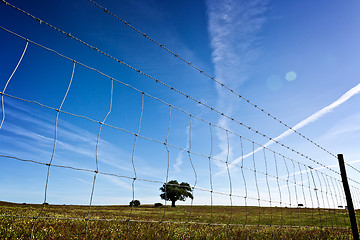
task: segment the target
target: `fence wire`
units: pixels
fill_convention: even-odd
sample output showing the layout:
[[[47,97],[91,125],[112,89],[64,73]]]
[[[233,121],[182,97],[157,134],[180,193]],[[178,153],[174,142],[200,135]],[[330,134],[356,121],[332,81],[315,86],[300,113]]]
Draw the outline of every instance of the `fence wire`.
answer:
[[[210,123],[219,129],[226,131],[235,135],[240,136],[240,135],[232,131],[221,126],[206,120],[198,116],[191,114],[180,108],[170,104],[158,98],[144,92],[130,85],[120,81],[92,67],[87,66],[87,65],[66,56],[59,53],[54,50],[32,41],[1,26],[0,28],[12,34],[48,51],[52,52],[61,57],[76,63],[86,68],[96,72],[101,75],[109,79],[119,83],[134,90],[162,103],[167,105],[184,113],[188,115],[206,123]],[[238,122],[239,124],[256,133],[275,142],[280,146],[318,165],[340,176],[340,173],[334,170],[314,159],[296,150],[291,148],[268,136],[248,126]],[[266,146],[256,143],[255,144],[259,146],[257,149],[254,149],[253,153],[257,152],[257,151],[261,149]],[[360,185],[360,182],[357,181],[351,178],[348,179]],[[226,114],[220,113],[221,116],[228,118]],[[242,136],[242,138],[251,142],[253,141]],[[85,116],[81,116],[89,120],[91,120]],[[238,121],[232,118],[231,118],[232,121]],[[172,87],[171,88],[172,90],[176,90]],[[213,107],[210,109],[214,111]],[[190,97],[187,94],[186,97]],[[198,103],[200,104],[200,100]]]
[[[267,147],[223,126],[204,119],[197,114],[192,114],[179,107],[175,106],[136,88],[131,85],[124,83],[98,70],[25,38],[0,26],[1,29],[26,41],[26,46],[15,68],[1,93],[2,111],[2,118],[0,129],[4,131],[5,113],[5,99],[8,98],[29,105],[33,105],[56,112],[52,150],[50,160],[46,161],[39,159],[26,159],[22,157],[8,154],[0,154],[0,158],[11,161],[33,164],[46,168],[47,172],[45,183],[44,200],[37,215],[0,214],[0,218],[19,218],[30,219],[34,222],[31,227],[31,238],[36,238],[36,227],[39,219],[50,220],[60,220],[85,221],[85,238],[89,237],[91,233],[90,222],[121,222],[127,224],[127,238],[130,239],[131,223],[155,223],[159,225],[164,223],[189,225],[224,226],[246,227],[250,226],[265,227],[313,227],[337,229],[348,228],[349,224],[345,215],[345,198],[342,190],[338,172],[333,170],[316,160],[278,141],[202,102],[121,61],[83,41],[2,0],[2,2],[89,47],[186,97],[228,119],[274,142],[280,146],[293,152],[300,160],[290,157],[285,154]],[[40,102],[5,93],[6,89],[23,58],[29,43],[39,47],[73,63],[70,80],[59,107],[52,107]],[[93,176],[90,198],[85,217],[57,217],[48,206],[48,193],[50,174],[53,168],[63,169],[89,173]],[[61,116],[67,116],[97,124],[98,128],[95,149],[95,165],[93,169],[70,166],[53,163],[58,139],[58,121]],[[73,81],[76,65],[80,65],[106,78],[111,84],[107,111],[101,121],[82,115],[62,110]],[[131,181],[131,189],[132,201],[128,215],[124,214],[118,218],[108,218],[98,217],[97,212],[93,207],[97,178],[101,175],[108,176]],[[169,177],[171,154],[172,149],[187,155],[188,162],[191,167],[193,181],[190,186],[194,197],[185,212],[187,217],[185,221],[173,220],[172,210],[167,207],[166,186],[181,187],[181,184],[169,184]],[[102,132],[106,128],[117,134],[130,135],[133,139],[131,155],[132,175],[121,175],[114,172],[100,170],[99,161],[99,148],[101,144]],[[118,84],[141,96],[140,114],[136,132],[106,122],[113,109],[114,84]],[[140,178],[137,173],[136,156],[140,139],[160,146],[165,151],[166,159],[166,170],[165,179]],[[136,185],[144,182],[165,187],[164,207],[159,218],[149,220],[142,217],[134,206],[136,191]],[[155,100],[168,110],[168,114],[166,134],[164,139],[158,139],[142,135],[143,113],[148,99]],[[169,137],[171,130],[175,131],[176,125],[171,128],[172,116],[176,111],[188,117],[187,138],[187,147],[169,143]],[[209,153],[205,154],[194,150],[195,120],[205,124],[209,132]],[[201,195],[202,192],[210,196],[210,217],[204,220],[196,215],[199,210],[194,203],[194,198]],[[216,190],[215,181],[218,177],[214,172],[212,163],[225,166],[228,188]],[[214,128],[225,137],[225,154],[214,155]],[[228,199],[229,205],[226,213],[220,213],[214,203],[214,197],[223,197]],[[241,153],[241,165],[231,162],[233,155],[231,146],[236,145],[234,139],[239,139],[237,145]],[[205,170],[198,167],[198,162],[206,164],[209,186],[201,186],[200,175]],[[238,94],[223,84],[218,82],[221,85],[286,126],[283,122]],[[354,196],[355,205],[360,204],[359,193],[359,188],[351,186]],[[251,149],[249,161],[244,161],[244,155],[245,147]],[[307,159],[313,164],[322,167],[318,169],[302,162]],[[322,171],[321,168],[336,173],[335,177]],[[192,67],[206,74],[185,60],[179,57]],[[219,214],[226,219],[221,221],[217,218]],[[315,144],[309,139],[292,129],[301,136]],[[355,183],[359,184],[357,180],[350,179]],[[275,214],[278,208],[281,214]],[[244,214],[237,215],[239,211]],[[88,0],[96,5],[94,1]],[[341,206],[342,210],[337,209]]]
[[[155,40],[150,36],[137,28],[131,24],[127,21],[119,17],[115,14],[107,9],[96,2],[92,0],[87,0],[91,3],[103,11],[122,23],[127,27],[128,27],[136,32],[141,36],[149,40],[175,57],[185,63],[190,67],[196,70],[205,76],[209,79],[213,81],[218,85],[227,90],[229,94],[233,94],[239,98],[243,100],[255,108],[259,110],[269,117],[291,130],[295,133],[313,144],[320,149],[334,157],[336,157],[336,155],[332,153],[317,143],[301,133],[275,116],[259,106],[252,101],[246,98],[230,87],[216,79],[208,73],[198,67],[194,65],[183,57],[168,48],[163,44]]]
[[[121,64],[143,76],[162,85],[163,86],[181,95],[187,99],[189,99],[196,103],[201,105],[217,114],[222,117],[224,117],[233,122],[252,131],[252,132],[257,134],[267,139],[272,142],[277,144],[315,163],[333,172],[333,173],[340,174],[338,171],[336,171],[304,154],[286,145],[275,138],[269,136],[240,121],[233,117],[228,115],[220,110],[205,103],[195,98],[188,94],[183,92],[156,78],[139,69],[134,67],[126,62],[115,57],[108,53],[103,51],[97,47],[94,46],[69,33],[64,31],[57,27],[49,23],[10,3],[4,0],[1,0],[2,2],[16,10],[47,26],[56,31],[74,40],[107,57]],[[336,155],[334,155],[329,152],[332,156],[336,158]],[[307,140],[314,143],[312,140],[308,139]],[[322,148],[321,145],[317,147]]]

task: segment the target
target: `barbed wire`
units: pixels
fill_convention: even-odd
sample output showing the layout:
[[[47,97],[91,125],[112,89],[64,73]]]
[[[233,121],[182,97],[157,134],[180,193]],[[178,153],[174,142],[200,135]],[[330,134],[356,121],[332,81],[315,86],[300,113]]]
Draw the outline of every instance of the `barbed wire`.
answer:
[[[336,154],[331,153],[330,151],[321,146],[317,143],[304,135],[272,114],[268,112],[240,94],[233,89],[228,86],[198,67],[194,65],[183,57],[168,48],[164,45],[155,40],[147,34],[132,25],[127,21],[122,19],[115,14],[111,12],[106,8],[92,0],[87,0],[94,5],[101,9],[106,13],[110,15],[121,22],[126,26],[130,28],[147,39],[154,43],[163,49],[188,65],[216,83],[217,84],[224,88],[231,93],[248,103],[255,108],[259,110],[271,118],[278,122],[284,126],[313,144],[317,147],[336,158]]]
[[[344,163],[351,168],[359,173],[360,173],[360,170],[356,168],[348,163]]]
[[[77,117],[82,117],[90,121],[105,125],[112,128],[124,131],[135,136],[141,137],[141,138],[156,142],[157,143],[164,144],[165,146],[169,146],[188,153],[191,154],[196,155],[213,160],[221,162],[226,164],[226,162],[226,161],[201,154],[189,151],[189,150],[181,148],[177,146],[172,145],[165,142],[158,141],[158,140],[142,136],[135,133],[133,133],[124,129],[112,126],[105,123],[94,120],[89,118],[85,116],[81,116],[60,110],[60,112],[61,112]],[[240,169],[244,169],[252,171],[256,174],[256,172],[260,173],[266,176],[270,176],[277,179],[282,179],[279,177],[273,176],[273,175],[256,170],[256,166],[254,169],[249,168],[245,168],[242,164],[241,166],[237,164],[231,163],[227,163],[228,164],[236,166],[242,168]],[[300,164],[304,166],[305,167],[313,169],[313,168],[297,161],[293,159],[287,157],[283,155],[282,154],[265,147],[262,148],[265,149],[285,158],[283,160],[287,159],[293,162],[293,165],[295,161],[296,162],[300,165]],[[23,99],[6,94],[3,94],[12,98],[16,99],[37,104],[43,107],[58,111],[58,109],[53,108],[34,101],[31,101]],[[257,143],[247,139],[240,136],[240,140],[244,139],[251,142],[253,145],[256,144],[260,146],[262,146]],[[324,173],[321,173],[328,177],[333,178],[333,177],[328,175]],[[295,178],[293,184],[297,185]],[[112,174],[108,174],[113,176],[117,176],[119,175]],[[287,182],[291,182],[292,181],[287,180],[283,180]],[[31,162],[37,163],[39,163],[35,161]],[[130,177],[126,178],[132,179],[134,179]],[[334,180],[338,181],[340,180],[338,180],[334,178]],[[144,93],[141,95],[144,96]],[[208,124],[211,126],[211,123]],[[231,131],[226,130],[229,132]],[[96,169],[95,172],[96,174]],[[291,201],[290,204],[291,206]]]
[[[94,172],[97,174],[102,174],[119,177],[125,177],[129,179],[133,180],[133,177],[125,176],[120,176],[116,174],[108,173],[97,172],[97,170],[86,170],[89,172]],[[193,187],[196,189],[200,189],[198,190],[209,192],[226,196],[231,196],[229,195],[231,194],[222,192],[214,191],[198,187]],[[267,203],[269,203],[269,200],[265,200],[260,198],[260,194],[257,198],[251,197],[247,197],[250,199],[259,201],[259,207],[261,206],[260,202]],[[165,182],[151,180],[147,179],[138,179],[138,180],[156,183],[163,183]],[[256,176],[256,172],[258,172],[262,174],[267,174],[267,176],[272,176],[267,173],[264,173],[260,171],[257,171],[255,166],[255,169],[252,170]],[[261,223],[261,211],[259,211],[259,222],[258,226],[261,226],[260,221]],[[244,198],[244,196],[238,195],[230,195],[232,196],[240,198]],[[51,165],[54,167],[62,167],[64,166],[56,165]],[[45,163],[39,163],[41,164],[45,166],[46,166],[50,165]],[[38,163],[40,162],[36,161],[28,161],[34,163]],[[21,158],[17,158],[11,157],[9,158],[17,159]],[[76,170],[80,170],[81,169],[71,168]],[[89,217],[88,217],[86,221],[88,222],[89,221]],[[20,159],[23,160],[21,161],[27,161],[24,159]],[[141,138],[143,136],[137,135]],[[185,149],[184,149],[184,151],[190,151]],[[9,156],[3,156],[2,154],[2,157],[7,157]],[[256,179],[256,183],[258,182]],[[254,147],[254,142],[253,145]],[[276,202],[278,201],[273,201]],[[280,203],[282,202],[277,202]],[[37,219],[36,217],[35,220]]]
[[[141,138],[147,140],[152,141],[159,144],[168,146],[181,151],[205,158],[209,158],[209,156],[199,153],[193,152],[183,148],[151,138],[145,136],[139,135],[137,136]],[[57,109],[40,103],[36,101],[28,100],[7,94],[3,95],[11,98],[25,102],[36,104],[42,107],[56,111]],[[83,118],[92,122],[100,124],[102,122],[93,119],[86,116],[79,115],[61,110],[59,111],[61,112],[74,117]],[[311,167],[305,164],[288,157],[267,147],[261,147],[263,148],[291,161],[298,163],[306,167]],[[114,129],[119,130],[134,136],[137,134],[128,130],[118,127],[106,123],[102,123],[103,125]],[[264,172],[242,166],[235,163],[228,163],[228,165],[236,166],[243,168],[247,170],[255,171],[264,175],[267,175]],[[249,141],[250,144],[262,146],[260,144],[239,135],[238,136],[242,139]],[[210,159],[216,161],[226,164],[226,161],[215,157],[211,157]],[[325,173],[324,174],[328,177],[332,178],[337,181],[341,181]],[[33,161],[34,163],[38,163],[37,161]],[[6,155],[0,155],[1,157]],[[15,156],[14,159],[18,159]],[[134,177],[128,177],[132,179]],[[274,177],[271,174],[270,176]],[[51,165],[54,166],[56,165]]]
[[[182,109],[165,102],[158,98],[145,93],[142,91],[128,84],[124,83],[109,76],[105,74],[94,68],[88,66],[80,62],[63,55],[59,53],[54,50],[32,41],[1,26],[0,27],[0,28],[10,33],[31,43],[44,49],[54,53],[66,59],[76,63],[80,65],[96,72],[102,75],[111,80],[115,81],[136,91],[163,103],[186,114],[204,122],[205,122],[225,131],[228,131],[234,135],[241,136],[229,130],[215,124],[207,121],[197,116],[191,114]],[[308,156],[293,149],[257,131],[253,129],[252,128],[242,124],[244,126],[267,138],[272,140],[281,146],[290,150],[298,155],[299,155],[321,166],[339,175],[341,174],[338,172],[313,159]],[[360,184],[360,183],[350,178],[348,178],[352,181],[356,183]],[[261,145],[259,145],[261,144],[255,143],[261,147],[265,147]],[[245,139],[249,141],[253,141],[248,139],[243,137]]]
[[[112,12],[111,12],[106,8],[102,6],[96,2],[92,0],[87,0],[105,12],[121,22],[126,26],[130,28],[142,36],[149,40],[163,49],[188,65],[219,85],[224,88],[231,93],[235,95],[263,113],[276,121],[303,138],[330,155],[337,158],[336,154],[332,153],[324,147],[314,141],[289,125],[284,122],[274,115],[270,113],[239,93],[234,90],[227,85],[221,82],[211,75],[198,67],[194,65],[183,57],[168,48],[163,44],[155,40],[147,34],[137,28],[131,24],[127,21],[122,19]],[[354,167],[348,163],[344,163],[352,168],[360,174],[360,170]]]
[[[58,167],[94,173],[88,213],[86,218],[73,218],[87,221],[86,222],[85,238],[87,238],[89,221],[93,221],[90,217],[90,212],[95,186],[96,176],[100,174],[117,177],[126,178],[132,181],[132,190],[133,202],[135,198],[135,181],[143,181],[160,184],[179,186],[167,183],[169,166],[169,151],[168,146],[188,153],[189,160],[194,172],[195,180],[192,189],[203,191],[211,194],[211,220],[210,225],[213,221],[212,198],[214,194],[226,196],[230,197],[230,210],[232,215],[233,202],[232,197],[244,199],[246,204],[247,199],[258,201],[259,211],[258,224],[253,226],[269,226],[261,224],[262,217],[260,208],[263,204],[280,204],[286,204],[281,197],[281,192],[279,180],[286,182],[289,189],[289,183],[294,184],[297,204],[299,203],[296,186],[301,186],[304,190],[304,183],[301,177],[301,183],[296,181],[295,161],[297,163],[301,174],[300,164],[307,168],[306,173],[312,176],[314,188],[309,184],[308,189],[311,194],[312,189],[315,193],[318,205],[317,207],[321,219],[320,203],[319,198],[322,198],[324,212],[326,205],[323,195],[328,196],[329,192],[327,185],[324,189],[319,176],[319,173],[338,183],[339,180],[320,171],[314,168],[287,157],[280,153],[270,149],[225,128],[191,114],[180,108],[176,107],[148,94],[129,85],[121,82],[103,73],[98,70],[64,56],[51,49],[44,47],[14,33],[4,28],[0,27],[1,28],[27,41],[27,46],[29,42],[34,44],[52,52],[73,62],[73,70],[70,83],[61,104],[59,108],[54,108],[32,100],[28,100],[1,92],[1,97],[5,96],[25,102],[37,104],[42,107],[56,111],[55,132],[52,156],[49,163],[44,163],[34,160],[29,160],[7,155],[0,155],[2,157],[42,165],[48,168],[45,192],[45,199],[40,212],[37,216],[33,217],[34,223],[31,232],[31,238],[33,238],[34,229],[36,221],[45,217],[40,216],[45,208],[46,201],[47,185],[49,177],[50,167]],[[57,140],[57,125],[58,119],[60,112],[75,117],[83,118],[100,125],[97,137],[95,154],[96,170],[76,168],[71,166],[64,166],[52,164]],[[111,84],[110,105],[109,110],[102,121],[95,120],[88,117],[64,111],[61,109],[70,88],[76,64],[83,66],[100,74],[111,80]],[[102,125],[110,128],[123,131],[135,137],[132,154],[132,164],[134,172],[134,177],[126,176],[121,176],[114,173],[100,172],[98,162],[98,150]],[[105,123],[106,120],[112,109],[113,89],[114,82],[118,82],[142,94],[142,102],[141,111],[137,133],[115,126]],[[138,179],[136,173],[134,159],[136,143],[138,138],[142,138],[148,140],[164,145],[168,154],[168,165],[166,178],[166,182],[149,179]],[[145,96],[157,100],[169,107],[169,118],[168,129],[165,141],[162,141],[140,135],[140,130]],[[168,143],[168,137],[170,129],[171,109],[175,109],[188,115],[190,120],[189,131],[189,141],[188,145],[185,149]],[[249,141],[252,145],[252,156],[254,169],[243,166],[244,160],[241,166],[234,163],[229,163],[230,146],[229,139],[229,133],[239,136],[242,144],[242,139]],[[211,137],[211,150],[209,155],[192,152],[192,125],[191,120],[194,118],[209,124]],[[211,160],[213,160],[225,163],[228,173],[230,188],[228,193],[221,191],[213,191],[211,167]],[[210,189],[208,189],[197,186],[197,174],[191,158],[192,155],[200,156],[209,160],[210,182]],[[227,153],[226,160],[214,158],[212,156],[213,147],[212,134],[212,126],[226,131],[227,145]],[[242,171],[246,191],[245,195],[237,194],[233,194],[232,187],[232,180],[230,174],[229,165],[240,167]],[[288,170],[288,177],[286,180],[280,177],[278,173],[276,155],[284,157],[283,158],[286,165],[285,159],[292,162],[294,169],[294,182],[289,181],[290,174]],[[248,195],[243,169],[254,172],[258,196],[257,198]],[[255,164],[255,145],[258,145],[263,150],[266,169],[265,172],[258,170]],[[265,175],[266,182],[269,193],[269,199],[261,198],[259,189],[257,173]],[[268,177],[276,179],[281,201],[274,200],[271,196]],[[266,150],[274,154],[276,169],[276,175],[273,175],[268,172]],[[132,219],[132,214],[133,208],[131,208],[129,219],[122,219],[118,221],[128,222],[128,230],[127,239],[129,236],[129,224],[138,220]],[[168,223],[176,223],[172,221],[164,221],[166,208],[164,210],[163,218],[159,221],[145,221],[139,220],[141,222]],[[247,216],[244,224],[231,224],[231,215],[227,224],[221,224],[228,226],[246,226]],[[193,201],[191,201],[190,212],[186,222],[178,222],[184,224],[192,223],[190,219],[192,211]],[[313,172],[317,174],[320,189],[318,189],[314,179]],[[281,225],[272,224],[272,214],[271,214],[270,226],[286,226],[282,221]],[[298,210],[298,226],[300,226],[300,210]],[[304,155],[299,152],[299,156],[307,158]],[[243,149],[241,149],[242,153],[242,161],[244,158]],[[289,193],[290,205],[291,207],[291,197]],[[109,219],[101,219],[104,221],[109,221]],[[340,192],[339,198],[343,198]],[[331,170],[328,166],[324,168]],[[311,162],[318,163],[315,160]],[[66,219],[74,219],[72,218],[63,218]],[[209,225],[208,222],[203,224]],[[248,129],[252,130],[258,132],[254,129]],[[318,191],[321,195],[318,196]],[[330,195],[333,196],[331,191]],[[330,209],[329,201],[328,205]]]
[[[103,51],[96,47],[91,45],[69,33],[66,32],[58,28],[23,10],[11,4],[4,0],[0,0],[7,5],[23,13],[37,21],[44,24],[49,27],[88,47],[110,58],[123,65],[152,80],[185,97],[215,112],[221,116],[226,118],[236,123],[269,140],[270,141],[275,143],[293,152],[306,158],[311,161],[313,161],[317,164],[337,174],[341,174],[334,170],[329,168],[325,165],[317,161],[282,143],[274,138],[270,137],[251,127],[245,124],[207,104],[171,86],[148,74],[113,56]]]
[[[180,108],[170,104],[158,98],[144,92],[136,88],[129,84],[124,83],[94,68],[88,66],[78,61],[61,54],[52,49],[46,47],[42,45],[32,41],[1,26],[0,28],[26,41],[44,49],[53,53],[63,58],[80,65],[101,75],[111,80],[121,84],[132,89],[133,90],[145,95],[166,105],[172,108],[182,112],[187,115],[195,118],[207,124],[213,125],[217,128],[230,133],[234,135],[242,138],[247,141],[252,142],[261,148],[265,148],[270,151],[274,152],[279,155],[288,158],[282,154],[262,145],[240,135],[230,130],[216,124],[208,121],[202,118],[195,115],[191,114],[184,110]],[[27,100],[13,96],[0,92],[0,94],[14,98],[23,101],[27,102],[31,102],[50,109],[57,110],[56,108],[50,107],[42,104],[35,101]],[[62,112],[78,117],[84,118],[97,123],[101,123],[101,122],[89,118],[85,116],[81,116],[74,114],[65,112],[61,110]],[[299,152],[296,153],[301,156],[315,163],[319,162]],[[339,175],[339,173],[322,164],[317,164]],[[122,128],[113,127],[132,134],[136,135]],[[360,183],[350,178],[348,179],[360,185]],[[155,140],[157,142],[164,144],[163,142]],[[187,150],[181,149],[185,152]],[[235,164],[229,163],[231,165]],[[203,157],[206,155],[202,155]]]

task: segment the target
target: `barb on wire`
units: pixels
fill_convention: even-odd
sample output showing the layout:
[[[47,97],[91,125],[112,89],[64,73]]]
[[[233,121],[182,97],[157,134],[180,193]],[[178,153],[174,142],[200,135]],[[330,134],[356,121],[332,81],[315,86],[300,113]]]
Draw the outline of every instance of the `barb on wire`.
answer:
[[[235,90],[231,88],[225,84],[214,78],[214,77],[202,70],[198,67],[194,65],[183,57],[168,48],[164,45],[155,40],[147,34],[143,32],[125,20],[122,19],[104,7],[92,0],[87,0],[102,10],[106,13],[110,15],[124,24],[125,26],[130,28],[145,38],[149,40],[163,49],[188,65],[211,80],[239,98],[250,104],[250,105],[259,110],[269,117],[281,124],[303,138],[330,155],[336,158],[336,154],[331,153],[330,151],[321,146],[317,143],[301,133],[300,132],[284,122],[274,115],[268,112],[267,111],[235,91]]]
[[[217,109],[201,101],[196,99],[188,94],[185,93],[146,73],[132,66],[124,61],[117,58],[84,41],[78,38],[71,34],[66,32],[35,16],[11,4],[4,0],[1,0],[7,5],[30,17],[59,32],[80,43],[117,62],[148,78],[181,95],[188,99],[189,99],[222,116],[230,120],[235,123],[240,125],[265,138],[272,142],[273,142],[311,161],[337,174],[341,174],[340,173],[319,162],[300,152],[282,143],[275,138],[270,137],[255,129],[250,126],[245,124]]]

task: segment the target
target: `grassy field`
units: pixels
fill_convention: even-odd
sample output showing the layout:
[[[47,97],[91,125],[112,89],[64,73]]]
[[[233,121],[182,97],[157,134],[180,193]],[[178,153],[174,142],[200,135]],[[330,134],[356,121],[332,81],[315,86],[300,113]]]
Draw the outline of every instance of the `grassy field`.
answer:
[[[127,206],[92,206],[90,213],[90,219],[86,222],[89,206],[53,205],[46,205],[40,216],[49,218],[40,218],[35,221],[33,217],[38,216],[43,206],[42,205],[18,204],[0,202],[0,229],[0,239],[29,239],[31,235],[31,230],[34,224],[34,239],[84,239],[86,235],[88,239],[217,239],[352,239],[347,212],[342,210],[292,208],[270,208],[215,206],[179,206],[175,208],[167,207],[156,207],[146,205],[132,208]],[[29,216],[27,217],[6,217],[3,215],[20,216]],[[221,224],[219,225],[209,225],[208,223]],[[136,220],[126,222],[127,219]]]

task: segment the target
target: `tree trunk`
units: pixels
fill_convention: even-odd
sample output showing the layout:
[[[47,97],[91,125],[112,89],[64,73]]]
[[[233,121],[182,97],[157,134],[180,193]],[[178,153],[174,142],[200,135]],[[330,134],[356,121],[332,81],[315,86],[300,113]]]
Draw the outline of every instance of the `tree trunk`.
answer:
[[[175,204],[176,201],[172,201],[172,207],[176,207]]]

